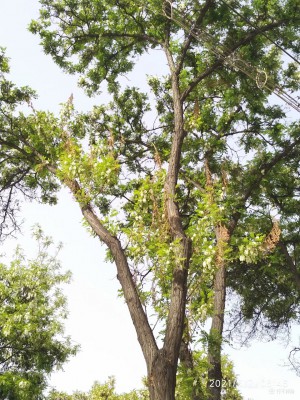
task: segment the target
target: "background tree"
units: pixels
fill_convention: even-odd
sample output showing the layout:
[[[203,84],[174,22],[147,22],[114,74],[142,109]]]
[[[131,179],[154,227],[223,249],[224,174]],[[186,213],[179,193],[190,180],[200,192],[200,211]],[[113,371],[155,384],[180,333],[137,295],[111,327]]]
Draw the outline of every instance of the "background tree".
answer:
[[[66,301],[61,292],[60,285],[69,281],[70,277],[69,273],[61,273],[56,256],[50,256],[48,252],[52,241],[41,233],[41,229],[36,229],[35,235],[39,245],[39,249],[37,257],[31,260],[26,259],[22,251],[18,249],[9,267],[0,263],[0,301],[1,305],[0,312],[0,395],[1,399],[16,400],[38,399],[43,398],[43,391],[47,384],[47,376],[54,370],[62,366],[77,349],[71,342],[69,337],[65,337],[62,320],[66,318]]]
[[[98,382],[94,382],[91,388],[87,393],[75,391],[71,396],[65,393],[52,390],[47,397],[47,400],[103,400],[101,399],[110,400],[148,400],[149,398],[147,390],[131,391],[130,393],[117,395],[115,389],[115,381],[113,377],[109,377],[107,381],[103,383]]]
[[[147,365],[150,400],[174,400],[178,357],[184,370],[194,369],[193,346],[201,339],[207,349],[209,361],[207,387],[209,399],[219,400],[222,392],[222,364],[221,353],[227,280],[227,271],[233,270],[232,288],[239,287],[241,276],[238,266],[243,262],[247,267],[267,259],[271,269],[281,261],[273,252],[280,241],[280,228],[277,221],[271,221],[270,211],[276,204],[269,193],[277,193],[280,185],[277,177],[288,163],[296,175],[299,153],[299,127],[296,123],[288,124],[284,109],[268,103],[269,91],[262,90],[265,84],[283,98],[287,89],[296,90],[299,84],[296,73],[295,55],[299,52],[299,5],[292,1],[251,1],[243,3],[238,14],[224,3],[210,0],[163,3],[155,0],[146,2],[120,1],[42,0],[40,19],[31,23],[31,30],[40,35],[44,49],[67,72],[81,74],[80,83],[91,94],[96,93],[102,81],[107,81],[112,100],[109,106],[97,106],[87,115],[76,113],[71,100],[65,105],[59,118],[45,112],[35,112],[28,116],[16,113],[17,104],[28,100],[32,94],[28,89],[17,89],[4,78],[2,84],[1,155],[6,164],[1,180],[3,188],[4,220],[14,219],[13,193],[21,187],[25,194],[51,203],[55,202],[55,192],[61,184],[70,188],[92,233],[108,246],[110,256],[115,262],[123,294],[130,312]],[[121,90],[119,77],[131,71],[139,56],[152,48],[159,49],[166,58],[170,73],[164,78],[149,77],[149,86],[155,97],[155,108],[159,123],[150,124],[145,121],[150,109],[149,96],[132,87]],[[279,40],[293,56],[293,62],[283,66],[281,50],[275,42]],[[211,334],[202,333],[201,326],[208,317],[212,318]],[[296,191],[290,191],[287,195],[292,202]]]

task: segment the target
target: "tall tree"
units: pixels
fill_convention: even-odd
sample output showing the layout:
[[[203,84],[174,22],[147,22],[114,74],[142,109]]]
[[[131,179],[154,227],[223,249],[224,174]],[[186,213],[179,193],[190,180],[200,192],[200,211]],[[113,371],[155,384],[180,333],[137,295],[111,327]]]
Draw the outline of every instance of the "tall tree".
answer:
[[[271,267],[280,261],[272,254],[279,242],[280,229],[277,222],[269,218],[270,209],[278,204],[269,195],[278,191],[280,184],[274,175],[285,169],[284,164],[297,166],[299,150],[299,125],[287,123],[283,107],[268,104],[270,89],[297,109],[297,105],[285,91],[298,89],[295,61],[284,66],[278,40],[294,57],[299,51],[299,5],[292,1],[248,1],[239,6],[213,1],[163,2],[157,1],[41,0],[40,20],[31,22],[31,31],[40,35],[44,49],[67,72],[81,74],[80,83],[91,94],[96,93],[105,79],[113,101],[109,105],[96,107],[88,114],[76,113],[71,100],[64,106],[60,119],[45,112],[35,112],[28,116],[16,113],[17,102],[28,101],[31,94],[28,89],[17,89],[3,78],[1,97],[1,158],[7,162],[1,177],[2,187],[3,221],[14,220],[13,191],[20,189],[26,194],[53,203],[56,189],[63,184],[70,189],[92,233],[105,243],[117,268],[118,277],[147,365],[150,400],[174,400],[178,359],[187,371],[193,369],[192,345],[201,335],[201,325],[209,315],[213,318],[210,333],[206,338],[209,366],[207,387],[209,400],[220,400],[222,391],[221,353],[226,295],[226,273],[241,262],[252,265],[267,257]],[[149,77],[149,85],[155,97],[156,123],[148,126],[149,96],[132,87],[121,90],[118,77],[131,71],[138,57],[152,49],[160,49],[166,58],[170,73],[164,78]],[[260,213],[263,224],[257,223]],[[154,338],[159,335],[163,345]],[[288,197],[294,199],[295,190]],[[235,273],[236,280],[242,273]]]
[[[69,359],[70,355],[75,355],[77,347],[72,344],[69,337],[65,337],[62,319],[66,318],[65,299],[61,292],[60,284],[70,281],[68,272],[64,274],[59,271],[60,267],[56,257],[49,255],[49,248],[51,244],[51,240],[43,235],[39,227],[35,232],[39,245],[39,251],[37,257],[32,260],[27,260],[21,250],[18,249],[12,262],[8,267],[1,262],[0,267],[0,350],[0,399],[15,400],[26,400],[43,398],[43,391],[47,384],[47,376]]]

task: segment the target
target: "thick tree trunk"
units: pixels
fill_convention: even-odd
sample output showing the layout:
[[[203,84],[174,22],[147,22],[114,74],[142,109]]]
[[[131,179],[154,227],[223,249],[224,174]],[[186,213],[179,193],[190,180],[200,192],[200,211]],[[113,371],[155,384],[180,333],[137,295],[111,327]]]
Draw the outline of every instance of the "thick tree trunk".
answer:
[[[156,357],[153,362],[151,370],[148,377],[149,392],[150,396],[150,400],[174,400],[175,396],[176,378],[177,362],[175,365],[170,363],[170,358],[163,349],[158,351]]]
[[[208,382],[207,387],[209,395],[209,400],[221,400],[222,381],[221,358],[222,332],[223,334],[224,315],[226,295],[226,273],[224,255],[224,247],[229,240],[229,234],[227,229],[220,224],[216,229],[217,246],[216,263],[217,269],[214,282],[214,314],[212,319],[212,323],[210,331],[210,337],[208,349],[208,359],[210,366],[208,373]]]

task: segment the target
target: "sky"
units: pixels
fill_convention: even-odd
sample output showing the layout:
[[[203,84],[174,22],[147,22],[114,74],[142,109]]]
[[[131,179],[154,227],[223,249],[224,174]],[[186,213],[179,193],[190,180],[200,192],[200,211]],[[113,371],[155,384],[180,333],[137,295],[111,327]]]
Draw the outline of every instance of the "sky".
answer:
[[[52,386],[70,393],[75,390],[88,390],[96,379],[103,382],[110,376],[115,376],[119,393],[141,386],[141,379],[146,373],[145,364],[127,308],[122,299],[118,297],[119,286],[114,265],[105,262],[105,250],[98,240],[90,236],[83,226],[80,212],[67,189],[60,193],[58,206],[39,205],[33,202],[24,204],[22,208],[22,233],[15,240],[8,240],[0,250],[9,256],[16,245],[21,244],[28,255],[34,254],[35,244],[31,236],[31,227],[38,222],[47,234],[64,245],[60,258],[64,269],[72,271],[73,276],[72,283],[64,288],[68,301],[69,317],[65,324],[66,331],[81,348],[80,353],[64,366],[64,370],[53,374],[50,381]],[[66,101],[73,92],[75,107],[80,110],[88,110],[95,104],[108,101],[105,91],[101,96],[90,99],[85,96],[82,90],[76,87],[76,77],[63,74],[49,56],[44,55],[39,43],[39,39],[27,31],[27,24],[38,15],[38,0],[0,0],[0,46],[7,47],[7,54],[11,59],[11,79],[18,85],[28,85],[37,90],[39,98],[35,103],[36,108],[58,112],[60,103]],[[292,345],[286,346],[283,341],[270,343],[253,341],[250,347],[237,350],[225,346],[225,350],[233,361],[240,385],[240,389],[246,400],[280,399],[295,400],[300,398],[300,379],[284,365]],[[161,74],[165,69],[165,64],[159,53],[150,58],[141,58],[139,67],[129,78],[129,84],[145,86],[145,74]],[[300,346],[300,327],[294,327],[292,331],[292,341],[295,346]]]

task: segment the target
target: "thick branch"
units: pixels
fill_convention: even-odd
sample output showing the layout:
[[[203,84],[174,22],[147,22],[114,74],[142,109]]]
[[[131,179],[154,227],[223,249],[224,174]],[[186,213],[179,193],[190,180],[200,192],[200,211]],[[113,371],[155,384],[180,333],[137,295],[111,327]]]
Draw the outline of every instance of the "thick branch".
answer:
[[[7,148],[12,148],[16,150],[25,156],[28,157],[29,155],[24,149],[18,146],[14,143],[12,141],[8,141],[4,139],[0,138],[0,144],[9,147]],[[1,131],[0,133],[2,133]],[[7,133],[6,131],[5,133]]]
[[[150,326],[139,297],[136,286],[133,280],[124,250],[118,238],[114,237],[101,223],[89,204],[84,206],[80,205],[81,209],[83,215],[95,233],[107,246],[110,250],[116,264],[118,276],[131,317],[137,333],[138,339],[142,349],[148,368],[151,366],[154,356],[158,349]],[[65,181],[65,184],[69,187],[76,198],[82,191],[76,180],[72,181]]]
[[[212,65],[199,75],[193,79],[188,88],[183,92],[181,97],[182,101],[186,101],[185,100],[195,87],[205,78],[211,74],[218,68],[222,65],[222,61],[220,60],[218,60]]]
[[[172,363],[177,363],[182,336],[184,323],[185,309],[187,286],[187,274],[191,252],[191,243],[184,233],[177,203],[175,202],[176,187],[179,171],[182,146],[185,134],[183,124],[183,109],[180,94],[178,78],[176,74],[173,60],[167,49],[166,51],[167,58],[172,74],[172,83],[174,114],[174,131],[168,170],[165,183],[166,204],[168,220],[173,238],[179,240],[178,259],[177,263],[174,267],[170,307],[167,321],[166,334],[164,344],[164,348],[169,354]]]

